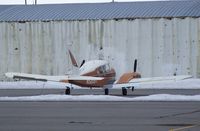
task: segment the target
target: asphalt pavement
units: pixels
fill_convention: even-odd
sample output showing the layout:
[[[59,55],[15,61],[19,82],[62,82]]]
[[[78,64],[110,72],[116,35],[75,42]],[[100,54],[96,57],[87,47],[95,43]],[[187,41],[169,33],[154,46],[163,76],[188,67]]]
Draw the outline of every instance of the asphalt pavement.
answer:
[[[200,131],[200,102],[0,102],[0,130],[3,131],[168,131],[172,129],[184,129],[188,131]]]
[[[2,101],[0,104],[0,131],[113,131],[161,131],[173,131],[172,129],[179,131],[200,131],[200,102],[10,102]],[[200,93],[200,90],[136,90],[133,92],[129,90],[127,97],[133,97],[149,95],[154,94],[176,94],[195,95]],[[64,94],[64,90],[0,90],[0,96],[22,96],[52,94]],[[105,93],[101,90],[73,90],[71,95],[96,94],[102,94]],[[111,95],[121,95],[121,90],[110,90]]]

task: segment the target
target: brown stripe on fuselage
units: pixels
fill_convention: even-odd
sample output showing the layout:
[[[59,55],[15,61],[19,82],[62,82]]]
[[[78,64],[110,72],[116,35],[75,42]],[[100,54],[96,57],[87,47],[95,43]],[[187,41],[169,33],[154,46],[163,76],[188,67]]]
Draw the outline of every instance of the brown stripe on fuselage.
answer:
[[[81,86],[82,87],[100,87],[100,88],[107,84],[108,82],[113,80],[113,78],[111,77],[105,77],[104,79],[100,80],[69,80],[69,84],[70,83]]]
[[[113,68],[108,72],[106,72],[102,74],[101,75],[98,71],[98,67],[97,69],[91,72],[81,75],[82,76],[87,76],[98,77],[102,77],[105,79],[99,80],[62,80],[59,82],[69,83],[77,85],[83,87],[103,87],[104,85],[114,83],[116,74],[114,69]]]
[[[69,80],[61,80],[58,82],[69,83]]]

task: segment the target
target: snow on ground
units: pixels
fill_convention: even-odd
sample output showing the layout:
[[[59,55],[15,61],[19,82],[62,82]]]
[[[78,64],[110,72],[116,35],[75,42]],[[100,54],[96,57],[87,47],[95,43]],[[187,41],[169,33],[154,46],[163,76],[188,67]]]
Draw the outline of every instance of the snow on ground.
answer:
[[[77,96],[71,95],[55,95],[51,94],[52,95],[27,96],[11,97],[0,97],[0,101],[200,101],[200,94],[198,95],[180,95],[160,94],[156,94],[147,96],[131,97],[125,97],[101,95],[75,95]],[[65,89],[66,83],[50,82],[45,82],[25,81],[16,81],[14,82],[0,82],[0,89],[43,89]],[[139,86],[134,89],[200,89],[200,79],[187,79],[183,80],[174,82],[165,82],[153,84],[147,84],[137,85]],[[69,83],[68,86],[72,86]]]
[[[67,86],[71,87],[72,85],[71,84],[55,82],[51,82],[29,81],[16,81],[12,82],[0,82],[0,89],[66,89],[66,85]],[[137,89],[200,89],[200,79],[184,79],[186,80],[181,80],[174,82],[163,82],[151,84],[150,83],[146,84],[137,84],[139,85],[134,88]],[[73,85],[74,88],[80,88],[80,87]]]
[[[154,95],[145,96],[135,97],[131,97],[133,98],[127,97],[112,96],[98,95],[81,95],[77,96],[67,95],[46,95],[32,96],[28,96],[10,97],[0,97],[0,101],[200,101],[200,95],[196,95],[192,96],[188,95],[179,95],[161,94],[158,94]]]

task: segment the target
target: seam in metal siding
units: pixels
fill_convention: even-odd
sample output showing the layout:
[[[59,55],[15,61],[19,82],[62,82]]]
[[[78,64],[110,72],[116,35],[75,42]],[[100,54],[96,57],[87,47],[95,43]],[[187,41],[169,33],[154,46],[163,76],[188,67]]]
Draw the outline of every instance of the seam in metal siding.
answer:
[[[134,18],[141,18],[164,17],[200,17],[200,1],[193,0],[191,1],[163,1],[141,2],[124,2],[98,3],[76,4],[69,4],[35,5],[14,5],[10,6],[6,5],[0,5],[0,22],[7,21],[39,21],[62,20],[77,20],[100,19],[111,19]]]

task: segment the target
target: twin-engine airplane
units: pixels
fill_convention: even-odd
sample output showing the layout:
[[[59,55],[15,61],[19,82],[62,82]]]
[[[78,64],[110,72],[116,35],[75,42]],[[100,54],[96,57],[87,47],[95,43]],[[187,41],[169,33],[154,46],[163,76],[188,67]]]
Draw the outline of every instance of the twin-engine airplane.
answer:
[[[92,60],[85,62],[85,59],[79,67],[73,55],[69,49],[69,53],[72,64],[76,67],[79,68],[80,73],[76,76],[56,76],[40,75],[23,73],[9,72],[5,73],[5,75],[9,78],[18,79],[22,79],[40,81],[50,81],[68,83],[66,87],[65,94],[70,94],[71,89],[75,89],[75,86],[72,85],[77,85],[81,87],[82,88],[100,88],[104,89],[105,95],[109,95],[109,89],[122,89],[122,95],[127,95],[127,89],[132,89],[133,92],[135,86],[139,84],[146,83],[152,83],[168,81],[173,81],[180,80],[192,77],[190,76],[181,76],[161,77],[143,78],[142,79],[140,74],[136,72],[137,64],[137,60],[135,60],[134,66],[134,70],[133,72],[125,73],[118,79],[120,80],[115,80],[116,73],[114,69],[110,67],[109,63],[107,61],[103,60]]]

